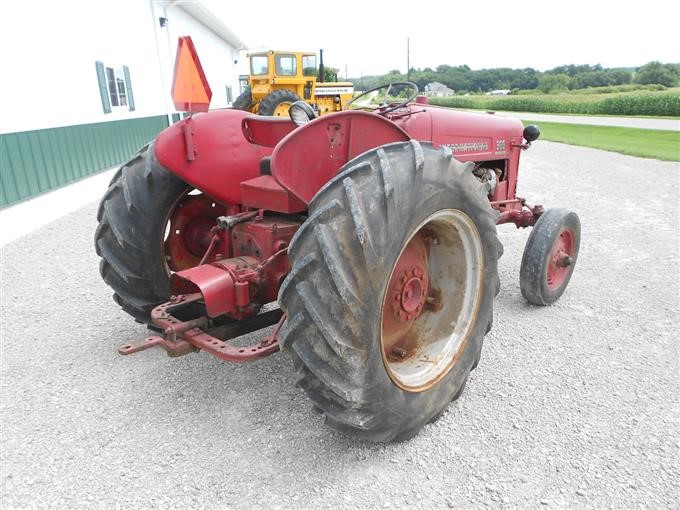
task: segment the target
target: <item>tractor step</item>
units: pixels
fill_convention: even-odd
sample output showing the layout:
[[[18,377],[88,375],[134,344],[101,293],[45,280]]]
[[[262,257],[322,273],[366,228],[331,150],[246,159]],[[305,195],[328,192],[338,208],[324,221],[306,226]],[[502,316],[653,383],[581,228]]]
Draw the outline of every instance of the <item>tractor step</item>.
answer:
[[[282,310],[277,308],[257,315],[208,328],[210,322],[207,316],[183,322],[168,312],[196,301],[200,295],[173,296],[172,300],[155,308],[151,315],[154,325],[163,332],[163,336],[152,335],[138,341],[124,344],[117,351],[123,355],[129,355],[155,347],[162,347],[170,357],[179,357],[196,351],[203,350],[222,360],[232,362],[246,362],[267,356],[279,350],[278,335],[286,317]],[[278,324],[272,333],[261,338],[257,343],[246,345],[233,345],[230,340],[272,325]]]

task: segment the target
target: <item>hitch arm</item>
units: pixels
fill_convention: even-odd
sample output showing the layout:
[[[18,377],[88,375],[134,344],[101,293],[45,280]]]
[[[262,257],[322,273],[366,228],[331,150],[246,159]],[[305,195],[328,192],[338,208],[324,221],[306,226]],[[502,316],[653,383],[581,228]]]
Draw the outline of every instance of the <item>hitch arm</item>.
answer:
[[[152,319],[155,325],[163,331],[164,336],[153,335],[138,341],[124,344],[117,350],[120,354],[127,355],[143,351],[155,347],[162,347],[170,357],[178,357],[196,351],[203,350],[222,360],[232,362],[246,362],[267,356],[279,350],[278,335],[287,316],[278,308],[254,316],[209,328],[210,322],[206,316],[183,322],[168,313],[174,309],[195,301],[200,294],[187,296],[174,296],[175,302],[171,301],[158,306],[152,312]],[[229,340],[274,324],[278,324],[272,333],[261,338],[257,343],[249,345],[232,345]]]

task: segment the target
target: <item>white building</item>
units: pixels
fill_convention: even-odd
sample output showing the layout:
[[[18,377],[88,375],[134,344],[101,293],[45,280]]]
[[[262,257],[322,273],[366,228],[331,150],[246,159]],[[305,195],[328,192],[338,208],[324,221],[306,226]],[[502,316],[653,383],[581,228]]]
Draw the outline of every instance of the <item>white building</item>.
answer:
[[[439,82],[431,82],[425,86],[425,95],[432,97],[443,97],[450,96],[455,94],[454,90],[449,88],[443,84]]]
[[[175,110],[170,95],[178,36],[191,35],[213,93],[211,108],[228,107],[239,91],[237,66],[246,45],[199,1],[169,0],[68,0],[52,1],[6,0],[0,3],[0,63],[2,70],[0,85],[0,207],[77,179],[126,160],[142,145],[179,116]]]

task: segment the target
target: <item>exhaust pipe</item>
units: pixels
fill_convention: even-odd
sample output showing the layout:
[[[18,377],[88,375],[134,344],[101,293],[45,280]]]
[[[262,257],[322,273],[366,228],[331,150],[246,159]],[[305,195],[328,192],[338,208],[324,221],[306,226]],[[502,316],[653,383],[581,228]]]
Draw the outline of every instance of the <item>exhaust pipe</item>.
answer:
[[[318,82],[323,83],[325,80],[325,71],[323,61],[323,49],[320,49],[319,69],[318,76]]]

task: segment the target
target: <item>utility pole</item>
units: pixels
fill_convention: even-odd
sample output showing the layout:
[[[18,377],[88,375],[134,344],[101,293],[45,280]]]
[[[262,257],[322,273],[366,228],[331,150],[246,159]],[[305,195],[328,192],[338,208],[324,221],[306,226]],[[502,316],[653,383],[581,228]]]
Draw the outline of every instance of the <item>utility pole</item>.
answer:
[[[410,81],[410,39],[408,36],[407,39],[407,81]]]

